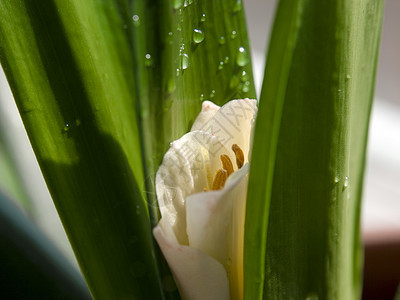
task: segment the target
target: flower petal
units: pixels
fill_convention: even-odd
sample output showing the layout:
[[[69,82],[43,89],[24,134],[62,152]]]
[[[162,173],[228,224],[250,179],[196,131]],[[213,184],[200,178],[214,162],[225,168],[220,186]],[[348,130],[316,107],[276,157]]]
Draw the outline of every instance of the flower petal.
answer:
[[[200,113],[198,115],[192,127],[191,131],[192,131],[199,130],[195,128],[202,128],[217,112],[220,108],[221,107],[217,105],[210,101],[204,101],[202,104],[202,108]]]
[[[157,197],[163,221],[169,223],[174,233],[179,244],[188,245],[188,241],[186,231],[186,214],[185,201],[186,197],[192,194],[203,192],[204,188],[210,190],[212,185],[212,181],[218,169],[222,167],[220,159],[220,155],[229,152],[219,141],[218,138],[206,132],[194,131],[185,135],[180,139],[172,143],[170,148],[165,155],[162,163],[156,175],[156,187]]]
[[[161,228],[158,226],[153,229],[153,234],[159,245],[170,267],[173,274],[182,298],[193,300],[213,299],[218,300],[230,299],[229,292],[229,284],[225,269],[219,262],[209,256],[198,250],[172,242],[165,236]]]
[[[243,295],[243,254],[244,232],[245,206],[247,191],[249,165],[245,164],[242,168],[231,175],[222,190],[195,194],[187,197],[186,202],[187,231],[189,242],[189,246],[201,250],[217,260],[224,266],[227,271],[230,284],[230,292],[233,299],[242,299]]]
[[[216,110],[216,106],[211,106],[212,103],[208,101],[204,103],[202,111],[197,118],[194,123],[191,130],[193,131],[198,130],[205,131],[217,136],[227,149],[231,149],[232,144],[238,144],[242,149],[245,154],[247,163],[250,147],[250,142],[252,130],[254,124],[255,116],[257,112],[257,100],[244,99],[242,100],[233,100],[228,102],[217,111]],[[203,112],[204,106],[211,107]]]

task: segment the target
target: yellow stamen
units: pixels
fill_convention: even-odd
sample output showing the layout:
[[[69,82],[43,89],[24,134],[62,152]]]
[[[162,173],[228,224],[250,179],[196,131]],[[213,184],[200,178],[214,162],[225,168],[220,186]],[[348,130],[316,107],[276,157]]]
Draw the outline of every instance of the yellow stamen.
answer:
[[[232,150],[234,151],[236,158],[236,162],[239,170],[244,164],[244,155],[242,150],[237,144],[233,144],[232,146]]]
[[[216,174],[213,182],[212,189],[213,190],[218,190],[222,189],[228,177],[228,173],[227,171],[223,169],[219,169]]]
[[[223,167],[227,172],[228,176],[229,177],[234,171],[232,162],[228,155],[224,155],[226,154],[220,156]]]

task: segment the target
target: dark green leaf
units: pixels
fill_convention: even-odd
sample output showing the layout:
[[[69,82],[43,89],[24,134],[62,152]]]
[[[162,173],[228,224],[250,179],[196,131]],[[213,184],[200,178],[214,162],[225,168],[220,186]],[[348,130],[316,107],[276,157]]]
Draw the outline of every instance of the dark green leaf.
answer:
[[[0,58],[36,155],[61,218],[92,294],[96,299],[129,298],[161,298],[161,290],[152,249],[152,239],[147,208],[139,186],[143,181],[140,143],[137,122],[134,66],[129,41],[118,3],[110,1],[7,1],[0,1]]]
[[[369,115],[373,96],[375,71],[382,17],[383,1],[368,0],[292,1],[281,0],[278,8],[260,103],[260,112],[256,128],[253,158],[257,163],[252,165],[247,216],[250,220],[260,216],[262,223],[246,223],[246,279],[250,280],[265,275],[265,282],[246,282],[248,299],[259,299],[263,288],[265,299],[356,299],[360,297],[361,280],[360,276],[362,260],[359,231],[360,205]],[[283,54],[276,51],[277,47],[291,59],[290,64],[284,62],[277,68]],[[284,35],[285,30],[290,30],[294,35]],[[268,213],[268,203],[271,198],[271,205]],[[282,114],[276,113],[283,106]]]

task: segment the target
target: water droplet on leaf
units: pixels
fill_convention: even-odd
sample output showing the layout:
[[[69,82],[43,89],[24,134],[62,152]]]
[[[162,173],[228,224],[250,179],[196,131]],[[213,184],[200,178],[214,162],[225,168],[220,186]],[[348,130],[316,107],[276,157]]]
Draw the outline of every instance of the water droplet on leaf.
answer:
[[[183,3],[183,0],[173,0],[173,7],[176,11],[177,10],[182,7]]]
[[[242,82],[246,82],[248,79],[248,77],[246,71],[243,70],[241,76],[241,80]]]
[[[150,54],[147,53],[145,56],[145,66],[147,67],[151,67],[153,62],[152,63],[152,58]]]
[[[246,51],[244,47],[240,47],[238,50],[237,56],[236,58],[236,62],[238,66],[242,67],[246,66],[249,61],[249,59]]]
[[[187,7],[191,5],[193,1],[194,0],[185,0],[184,3],[184,7]]]
[[[173,77],[169,78],[167,85],[167,91],[168,93],[172,93],[176,88],[176,86],[175,81]]]
[[[63,128],[63,132],[68,132],[70,128],[70,127],[69,123],[66,123]]]
[[[204,39],[204,34],[202,30],[198,29],[194,29],[193,34],[193,41],[196,43],[201,43]]]
[[[232,76],[232,79],[231,77],[229,85],[231,89],[235,89],[239,84],[240,81],[238,77],[236,76]]]
[[[181,69],[184,70],[188,68],[189,66],[190,60],[189,62],[189,57],[186,53],[182,53],[181,55],[180,53],[181,59]]]
[[[237,0],[233,8],[233,12],[235,13],[239,12],[242,8],[242,2],[241,0]]]
[[[214,90],[212,90],[209,97],[211,98],[209,99],[213,99],[215,97],[216,91]]]
[[[237,33],[234,29],[231,33],[231,39],[235,39],[237,37]]]
[[[132,19],[133,21],[134,26],[137,27],[140,25],[140,19],[138,15],[133,15]]]
[[[247,82],[244,82],[242,89],[243,92],[245,93],[249,92],[250,88],[250,81],[245,81]]]

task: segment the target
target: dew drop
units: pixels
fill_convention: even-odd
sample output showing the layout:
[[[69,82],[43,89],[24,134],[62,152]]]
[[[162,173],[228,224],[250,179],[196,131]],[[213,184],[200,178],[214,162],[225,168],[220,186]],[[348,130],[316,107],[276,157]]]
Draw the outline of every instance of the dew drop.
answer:
[[[137,27],[140,25],[140,19],[138,15],[133,15],[132,19],[133,21],[134,26]]]
[[[241,80],[242,82],[246,82],[248,79],[248,77],[246,71],[243,70],[241,76]]]
[[[247,53],[244,47],[240,47],[238,50],[238,53],[236,58],[236,62],[238,66],[242,67],[246,66],[249,60],[248,57]]]
[[[70,128],[70,127],[69,123],[66,123],[63,128],[63,132],[68,132]]]
[[[145,56],[145,66],[147,67],[151,67],[152,65],[153,64],[151,55],[147,53]]]
[[[200,101],[204,101],[205,97],[206,96],[202,93],[200,96]]]
[[[78,127],[81,125],[81,120],[77,118],[76,120],[75,118],[75,126]]]
[[[224,60],[225,65],[226,64],[229,63],[230,59],[229,56],[226,56]]]
[[[140,215],[141,212],[140,207],[139,205],[136,205],[136,215]]]
[[[211,98],[209,99],[213,99],[215,97],[216,91],[214,90],[212,90],[209,97]]]
[[[344,188],[347,188],[349,185],[349,177],[346,176],[345,179],[343,187],[344,185]]]
[[[197,43],[201,43],[204,39],[204,34],[202,30],[198,29],[194,29],[193,32],[193,42]]]
[[[179,77],[180,75],[180,70],[178,67],[176,70],[176,76]]]
[[[168,32],[168,34],[167,39],[166,39],[169,45],[172,45],[173,43],[173,33],[172,32]]]
[[[188,68],[189,66],[190,60],[189,62],[189,57],[186,53],[182,53],[181,55],[180,53],[181,59],[181,69],[184,70]]]
[[[172,93],[176,88],[175,79],[172,77],[170,77],[167,84],[167,91],[168,93]]]
[[[241,0],[237,0],[233,8],[233,12],[236,13],[242,10],[242,2]]]
[[[245,81],[247,82],[244,82],[242,89],[243,92],[245,93],[249,92],[250,88],[250,81]]]
[[[340,180],[338,176],[335,176],[334,181],[336,185]]]
[[[231,33],[231,39],[235,39],[237,37],[237,33],[234,29]]]
[[[206,20],[206,15],[204,12],[201,16],[200,21],[200,23],[204,23]]]
[[[222,61],[220,61],[218,66],[218,70],[222,70],[224,67],[224,62]]]
[[[234,89],[239,85],[240,81],[238,77],[236,76],[232,76],[232,78],[230,80],[229,85],[231,89]]]
[[[176,11],[177,10],[182,7],[183,3],[183,0],[173,0],[173,7]]]
[[[176,31],[177,30],[179,32],[183,31],[182,30],[182,29],[181,25],[177,25]]]
[[[352,79],[351,78],[350,74],[347,74],[346,76],[346,80]]]
[[[219,40],[218,41],[220,45],[223,45],[227,42],[226,41],[224,36],[220,36]]]
[[[193,2],[193,0],[185,0],[184,3],[184,7],[186,7],[190,6]]]

